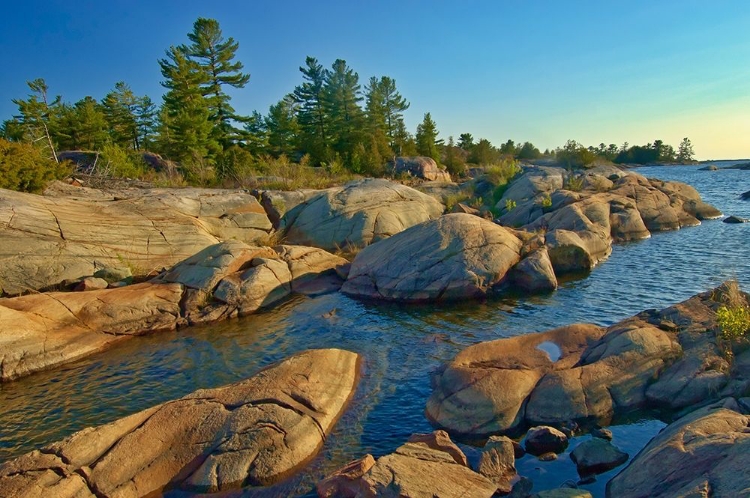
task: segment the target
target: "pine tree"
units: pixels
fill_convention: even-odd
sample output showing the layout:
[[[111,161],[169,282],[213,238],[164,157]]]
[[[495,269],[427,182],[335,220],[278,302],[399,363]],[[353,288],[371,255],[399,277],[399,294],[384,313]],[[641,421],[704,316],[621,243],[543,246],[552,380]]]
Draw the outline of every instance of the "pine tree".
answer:
[[[284,155],[291,158],[297,151],[297,139],[300,128],[297,119],[297,105],[293,95],[289,94],[276,104],[270,106],[268,115],[265,119],[265,126],[267,131],[268,143],[271,153],[277,157]]]
[[[213,159],[221,148],[212,133],[213,125],[207,100],[203,96],[202,87],[207,81],[207,74],[200,70],[195,62],[188,59],[183,50],[172,46],[167,52],[167,58],[159,61],[162,73],[165,79],[161,84],[169,90],[163,97],[164,102],[161,115],[160,141],[166,152],[172,159],[182,162],[194,162],[198,159]]]
[[[232,144],[237,142],[240,131],[234,127],[233,122],[242,120],[229,103],[231,97],[222,89],[226,85],[236,88],[244,88],[250,79],[250,75],[242,72],[243,64],[238,61],[234,61],[239,44],[231,37],[225,40],[218,22],[214,19],[198,18],[193,25],[193,31],[187,35],[192,44],[179,47],[191,60],[197,63],[197,68],[205,74],[205,81],[201,84],[202,94],[207,97],[210,119],[216,124],[215,137],[225,148]]]
[[[303,152],[310,154],[314,164],[328,159],[328,118],[325,107],[324,86],[328,71],[314,58],[307,56],[305,66],[299,68],[305,81],[301,85],[296,87],[293,93],[296,103],[300,105],[298,113],[298,120],[300,127]]]
[[[136,150],[140,149],[139,142],[139,136],[136,117],[137,104],[138,104],[137,98],[128,85],[124,82],[120,81],[115,84],[115,88],[112,92],[108,93],[102,101],[102,108],[109,124],[109,131],[113,142],[119,146]]]
[[[694,154],[693,147],[689,138],[685,137],[680,144],[678,150],[677,157],[677,161],[681,163],[686,163],[690,162],[694,160]]]
[[[433,159],[437,162],[439,162],[440,158],[439,146],[437,138],[439,133],[433,120],[429,112],[424,115],[423,122],[417,126],[417,130],[416,137],[417,153],[423,156],[431,157]]]
[[[266,153],[268,148],[268,133],[265,119],[257,110],[252,113],[245,122],[244,142],[244,146],[251,154],[258,155]]]
[[[371,127],[381,129],[383,133],[388,139],[391,150],[396,147],[396,135],[399,128],[399,124],[403,122],[403,112],[408,109],[410,104],[402,97],[396,89],[395,79],[385,76],[378,79],[372,76],[366,88],[366,106],[368,118]]]
[[[324,107],[330,121],[330,127],[331,143],[333,150],[345,158],[350,157],[356,146],[363,142],[364,114],[359,104],[363,99],[361,95],[361,88],[358,82],[359,78],[357,73],[347,66],[346,61],[338,58],[333,64],[331,70],[327,72],[323,90],[325,98]]]
[[[100,104],[93,98],[88,96],[72,105],[63,104],[61,109],[58,136],[58,144],[62,149],[79,150],[100,150],[108,140],[109,136],[108,130],[109,126],[105,115]]]
[[[21,125],[24,140],[34,144],[44,144],[55,162],[59,163],[53,138],[56,115],[61,106],[61,99],[59,95],[49,103],[47,95],[48,87],[44,79],[41,78],[26,82],[32,92],[27,100],[15,99],[11,101],[18,106],[20,115],[15,117]]]
[[[136,125],[138,137],[138,141],[141,148],[149,150],[151,147],[156,129],[157,117],[157,110],[156,106],[148,96],[138,97],[135,111]]]

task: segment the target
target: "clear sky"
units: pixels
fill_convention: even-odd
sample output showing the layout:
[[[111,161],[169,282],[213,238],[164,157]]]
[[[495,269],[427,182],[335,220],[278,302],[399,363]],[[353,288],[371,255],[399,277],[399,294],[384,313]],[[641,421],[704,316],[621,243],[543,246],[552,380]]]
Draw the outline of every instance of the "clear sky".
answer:
[[[509,139],[532,142],[542,150],[563,145],[568,138],[589,145],[629,142],[640,145],[660,139],[676,148],[683,137],[690,137],[698,159],[750,158],[750,4],[747,0],[577,1],[488,0],[484,1],[368,1],[358,0],[254,1],[29,0],[5,3],[0,21],[0,47],[4,63],[0,79],[0,120],[9,118],[16,110],[10,99],[27,96],[26,80],[45,78],[52,94],[72,103],[89,94],[99,100],[122,79],[139,95],[145,94],[160,103],[163,90],[157,61],[169,46],[185,43],[197,17],[217,18],[225,36],[239,41],[238,57],[252,77],[245,89],[230,92],[236,111],[246,115],[257,109],[262,113],[302,81],[298,68],[309,54],[328,67],[340,57],[359,73],[362,86],[372,76],[390,75],[411,105],[404,118],[412,133],[426,112],[431,112],[442,138],[467,132],[498,145]]]

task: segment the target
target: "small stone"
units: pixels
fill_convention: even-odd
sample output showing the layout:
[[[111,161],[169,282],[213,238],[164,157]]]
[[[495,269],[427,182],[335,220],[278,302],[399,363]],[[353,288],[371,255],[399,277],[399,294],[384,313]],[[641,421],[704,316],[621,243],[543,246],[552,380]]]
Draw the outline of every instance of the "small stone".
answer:
[[[106,267],[98,270],[94,273],[94,276],[105,280],[109,283],[111,283],[127,279],[132,277],[132,273],[129,267],[122,268]]]
[[[604,428],[599,427],[595,427],[590,432],[592,436],[598,438],[610,441],[614,438],[611,430]]]
[[[106,289],[109,285],[107,281],[103,279],[94,277],[85,277],[74,289],[74,291],[86,291]]]
[[[561,453],[568,447],[568,438],[564,433],[559,430],[549,426],[538,426],[532,428],[527,432],[525,444],[525,448],[527,452],[537,456],[548,452]]]
[[[514,454],[515,459],[517,459],[521,458],[525,456],[526,452],[520,443],[514,440],[513,442]]]
[[[557,460],[558,457],[556,453],[552,452],[547,452],[538,456],[539,461],[552,461]]]

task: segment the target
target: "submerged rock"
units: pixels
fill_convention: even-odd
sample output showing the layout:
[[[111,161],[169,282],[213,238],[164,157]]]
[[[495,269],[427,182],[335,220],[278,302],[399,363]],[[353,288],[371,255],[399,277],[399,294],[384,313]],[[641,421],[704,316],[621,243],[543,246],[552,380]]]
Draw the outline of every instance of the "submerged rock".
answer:
[[[423,223],[364,249],[355,258],[342,291],[351,295],[370,298],[405,301],[425,301],[448,300],[484,296],[495,285],[500,282],[514,265],[519,262],[522,243],[512,232],[491,222],[469,214],[448,214],[436,220]]]
[[[608,441],[596,437],[579,444],[571,453],[571,458],[576,465],[579,474],[583,476],[602,473],[617,467],[621,465],[627,461],[629,457],[628,453],[623,452]]]
[[[368,179],[349,183],[344,186],[324,190],[287,212],[280,223],[285,229],[285,239],[287,243],[317,247],[330,251],[351,247],[363,247],[379,240],[387,238],[419,223],[439,217],[444,209],[443,205],[432,197],[400,184],[381,179]]]
[[[214,492],[235,489],[244,486],[265,486],[273,484],[295,472],[315,455],[350,399],[358,381],[359,357],[354,353],[335,349],[305,351],[261,372],[252,378],[225,387],[199,390],[180,399],[162,404],[103,426],[85,429],[62,441],[24,455],[0,465],[0,489],[9,496],[104,496],[137,497],[161,493],[165,489],[175,488],[193,492]]]
[[[525,442],[525,448],[528,453],[537,456],[550,452],[558,454],[563,452],[568,447],[568,439],[566,435],[553,427],[545,426],[537,426],[529,429],[526,435]]]
[[[607,484],[607,496],[612,498],[694,496],[746,496],[750,480],[750,468],[747,464],[747,457],[750,453],[750,419],[732,397],[715,404],[699,409],[674,422],[661,431],[630,463],[627,467]]]
[[[746,223],[750,222],[750,219],[740,217],[732,215],[727,217],[722,221],[725,223],[735,224],[742,223]]]

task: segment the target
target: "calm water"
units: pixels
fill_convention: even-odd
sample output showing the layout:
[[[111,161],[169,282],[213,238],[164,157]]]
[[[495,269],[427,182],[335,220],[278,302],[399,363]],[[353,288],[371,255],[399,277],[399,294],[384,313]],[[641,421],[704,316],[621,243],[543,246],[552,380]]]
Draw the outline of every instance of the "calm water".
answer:
[[[446,306],[409,306],[363,303],[338,294],[310,298],[296,297],[275,310],[238,320],[135,339],[107,351],[59,369],[0,386],[0,462],[61,438],[85,427],[103,424],[166,400],[178,398],[199,388],[210,388],[246,378],[268,364],[307,348],[340,347],[361,353],[365,359],[365,373],[353,403],[314,462],[296,478],[265,494],[282,496],[308,494],[316,480],[342,464],[368,452],[378,456],[393,450],[414,433],[432,430],[422,413],[430,390],[430,373],[465,347],[476,342],[538,331],[578,321],[607,325],[648,308],[660,308],[685,299],[735,276],[746,290],[750,287],[750,266],[747,261],[750,224],[730,225],[715,219],[694,228],[657,234],[645,241],[615,246],[612,255],[586,278],[565,282],[559,290],[549,295]],[[697,167],[650,167],[637,170],[646,176],[687,182],[697,188],[705,200],[728,214],[750,218],[750,202],[738,200],[741,193],[750,190],[750,171],[699,171]],[[535,490],[557,486],[576,473],[567,453],[556,462],[542,463],[527,456],[517,463],[520,472],[536,481]],[[665,424],[644,418],[612,428],[616,444],[633,455]],[[612,471],[586,487],[600,497]],[[476,458],[476,450],[465,446],[468,456]]]

